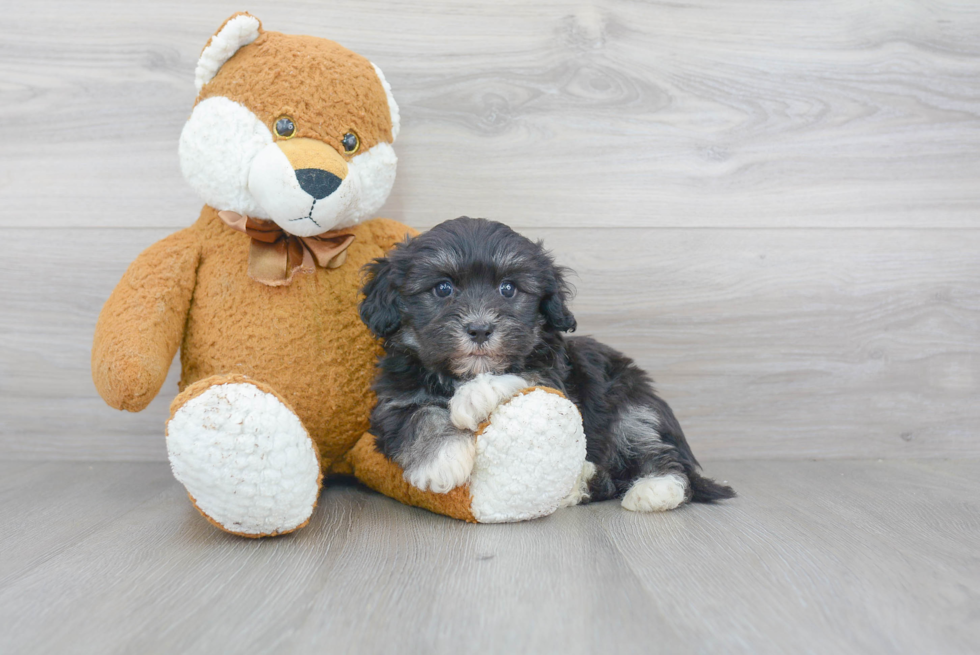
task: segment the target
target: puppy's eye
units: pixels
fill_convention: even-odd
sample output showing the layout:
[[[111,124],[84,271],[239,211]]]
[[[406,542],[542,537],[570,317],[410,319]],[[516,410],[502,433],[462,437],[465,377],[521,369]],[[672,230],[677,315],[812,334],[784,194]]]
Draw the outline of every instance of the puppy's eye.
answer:
[[[445,280],[438,283],[433,289],[434,294],[438,297],[443,298],[449,297],[454,292],[454,288],[451,282]]]
[[[506,298],[512,298],[516,295],[517,289],[513,283],[509,281],[503,281],[499,287],[499,291],[502,296]]]
[[[281,138],[288,139],[295,135],[295,125],[291,118],[287,116],[282,116],[275,122],[275,133]]]
[[[354,154],[359,149],[360,145],[358,136],[352,132],[347,132],[342,139],[342,144],[346,154]]]

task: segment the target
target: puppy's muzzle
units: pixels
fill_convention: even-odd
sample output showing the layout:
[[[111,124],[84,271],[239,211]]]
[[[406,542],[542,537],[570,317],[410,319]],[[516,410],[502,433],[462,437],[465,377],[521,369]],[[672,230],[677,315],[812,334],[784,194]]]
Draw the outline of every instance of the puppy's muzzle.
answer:
[[[480,323],[469,323],[466,327],[467,334],[469,335],[470,339],[478,345],[482,345],[488,341],[494,330],[494,326],[489,323],[482,322]]]

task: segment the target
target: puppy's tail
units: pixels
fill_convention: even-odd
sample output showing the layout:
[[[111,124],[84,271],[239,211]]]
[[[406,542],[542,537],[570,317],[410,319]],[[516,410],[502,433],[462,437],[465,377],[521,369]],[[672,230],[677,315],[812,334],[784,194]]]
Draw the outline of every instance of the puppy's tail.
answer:
[[[729,486],[722,485],[693,471],[688,473],[688,476],[692,492],[692,501],[706,503],[733,498],[738,494]]]

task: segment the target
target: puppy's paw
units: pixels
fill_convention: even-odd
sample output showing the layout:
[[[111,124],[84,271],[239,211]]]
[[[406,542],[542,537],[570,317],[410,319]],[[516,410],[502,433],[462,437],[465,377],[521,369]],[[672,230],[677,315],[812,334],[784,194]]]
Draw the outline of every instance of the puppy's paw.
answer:
[[[622,499],[622,507],[630,511],[643,512],[668,511],[674,509],[684,502],[687,486],[687,478],[679,474],[670,474],[661,476],[653,476],[637,479]]]
[[[509,399],[520,390],[529,386],[526,380],[516,375],[504,375],[482,374],[460,386],[456,391],[449,405],[451,422],[458,428],[475,431],[481,423],[487,419],[492,411],[501,403]]]
[[[424,491],[429,490],[436,493],[446,493],[468,481],[472,472],[476,454],[476,444],[474,438],[453,439],[446,442],[432,459],[409,468],[404,473],[404,478],[413,486]]]
[[[590,497],[589,488],[589,482],[595,475],[597,470],[595,464],[589,461],[585,461],[574,487],[567,497],[560,502],[559,507],[569,507],[577,505]]]

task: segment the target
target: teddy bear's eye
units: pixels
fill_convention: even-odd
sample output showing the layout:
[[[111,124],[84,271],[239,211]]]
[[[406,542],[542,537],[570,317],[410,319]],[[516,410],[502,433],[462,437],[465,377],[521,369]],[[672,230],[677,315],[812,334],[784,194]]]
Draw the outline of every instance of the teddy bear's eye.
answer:
[[[279,137],[287,139],[295,135],[295,125],[292,120],[286,116],[282,116],[275,122],[275,132]]]
[[[360,144],[358,136],[352,132],[347,132],[342,139],[342,144],[346,154],[354,154],[359,148]]]

